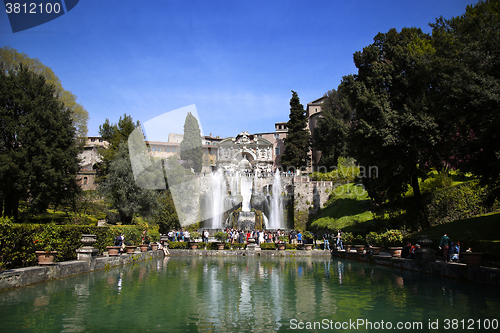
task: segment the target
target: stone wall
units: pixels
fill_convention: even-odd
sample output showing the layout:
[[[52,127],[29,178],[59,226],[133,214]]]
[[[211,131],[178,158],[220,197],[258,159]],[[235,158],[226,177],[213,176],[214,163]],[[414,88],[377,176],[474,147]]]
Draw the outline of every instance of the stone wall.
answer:
[[[331,192],[337,184],[331,181],[311,181],[309,177],[294,177],[294,211],[311,211],[312,214],[316,213],[328,200]]]

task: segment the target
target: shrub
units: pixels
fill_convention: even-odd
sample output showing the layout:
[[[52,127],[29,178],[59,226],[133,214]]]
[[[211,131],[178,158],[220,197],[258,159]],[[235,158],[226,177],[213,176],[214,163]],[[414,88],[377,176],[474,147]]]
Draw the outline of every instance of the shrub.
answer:
[[[225,242],[228,238],[228,234],[224,232],[220,231],[214,234],[214,237],[220,242]]]
[[[388,230],[381,235],[382,239],[383,246],[385,247],[400,246],[403,244],[403,235],[401,231],[402,230],[394,229],[390,229],[392,230]]]
[[[171,249],[187,249],[188,247],[188,242],[179,242],[175,241],[177,242],[168,242],[168,248]]]
[[[371,232],[365,236],[368,243],[372,246],[382,246],[383,244],[382,236],[379,234],[375,232]]]
[[[261,243],[260,246],[261,249],[264,250],[275,250],[276,248],[276,244],[274,243]]]
[[[344,232],[342,235],[342,239],[343,243],[348,244],[352,244],[354,240],[354,237],[352,233],[348,232]]]

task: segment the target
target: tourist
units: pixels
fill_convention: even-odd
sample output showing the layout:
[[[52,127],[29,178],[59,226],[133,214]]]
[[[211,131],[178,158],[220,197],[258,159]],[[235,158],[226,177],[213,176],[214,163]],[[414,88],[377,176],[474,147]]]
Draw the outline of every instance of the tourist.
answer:
[[[245,236],[242,230],[238,230],[238,243],[244,243],[244,238]]]
[[[168,252],[168,248],[167,246],[163,246],[160,242],[157,242],[158,246],[158,247],[159,250],[163,250],[165,256],[170,255],[169,250]]]
[[[251,239],[251,234],[249,230],[248,230],[246,234],[246,242],[247,244],[250,237]]]
[[[451,242],[449,236],[448,238],[447,233],[444,233],[444,234],[441,238],[439,246],[439,249],[442,249],[445,262],[448,262],[449,260],[448,256],[449,248]]]
[[[265,232],[261,231],[259,233],[259,244],[261,244],[265,242],[264,233]]]
[[[190,240],[190,233],[187,229],[184,233],[184,240],[182,241],[189,242]]]
[[[207,229],[206,228],[203,234],[203,242],[208,243],[209,239],[209,233]]]
[[[324,248],[324,250],[330,250],[329,243],[329,235],[325,233],[323,236]]]
[[[337,232],[336,240],[336,244],[337,250],[343,250],[342,235],[342,231],[339,229]]]
[[[407,242],[407,243],[403,248],[401,254],[401,258],[408,258],[412,246],[411,242]]]
[[[297,235],[297,238],[298,244],[302,244],[302,233],[299,231]]]

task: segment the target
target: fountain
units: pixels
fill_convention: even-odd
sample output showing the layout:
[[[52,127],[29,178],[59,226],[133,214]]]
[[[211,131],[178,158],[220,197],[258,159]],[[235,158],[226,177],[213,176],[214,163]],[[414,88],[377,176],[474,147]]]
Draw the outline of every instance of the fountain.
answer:
[[[280,172],[275,172],[272,188],[271,205],[271,215],[269,221],[269,229],[285,229],[284,221],[283,206],[283,202],[281,192],[282,192]]]
[[[211,208],[212,224],[211,222],[212,229],[223,229],[223,216],[225,211],[224,206],[224,201],[226,194],[226,181],[224,177],[221,168],[211,174],[210,179],[212,187],[211,188]]]
[[[285,199],[282,195],[283,191],[279,172],[275,173],[274,178],[269,177],[273,162],[272,157],[272,144],[264,139],[250,135],[246,132],[242,132],[235,138],[229,138],[222,141],[219,145],[217,164],[217,170],[210,175],[210,183],[205,186],[206,190],[204,202],[204,228],[213,229],[223,229],[229,227],[235,227],[239,229],[250,229],[259,228],[274,229],[286,229],[286,224],[284,213]],[[270,187],[272,182],[273,191],[271,196],[265,194],[261,189]]]

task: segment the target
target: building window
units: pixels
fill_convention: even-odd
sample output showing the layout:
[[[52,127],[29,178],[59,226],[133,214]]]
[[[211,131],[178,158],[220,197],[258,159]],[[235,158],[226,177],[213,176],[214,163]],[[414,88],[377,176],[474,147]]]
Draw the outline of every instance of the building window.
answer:
[[[153,147],[152,150],[154,153],[156,150],[156,148]]]
[[[95,138],[91,138],[91,142],[95,142]]]
[[[279,139],[279,133],[275,133],[277,134],[274,134],[274,138]]]
[[[100,137],[99,142],[103,142],[103,139],[101,138]]]
[[[88,179],[89,178],[85,177],[83,179],[83,185],[87,185],[88,183]]]
[[[280,155],[280,147],[275,147],[275,155]]]
[[[161,148],[158,148],[158,152],[161,152]]]

